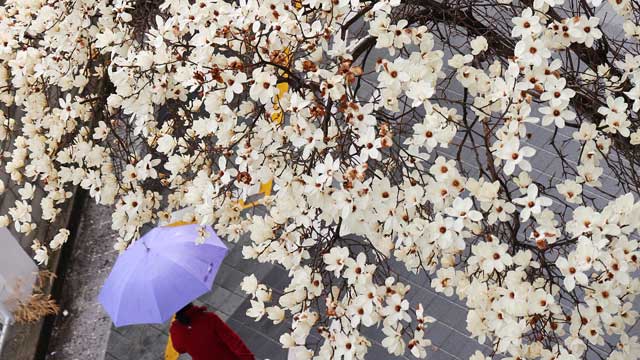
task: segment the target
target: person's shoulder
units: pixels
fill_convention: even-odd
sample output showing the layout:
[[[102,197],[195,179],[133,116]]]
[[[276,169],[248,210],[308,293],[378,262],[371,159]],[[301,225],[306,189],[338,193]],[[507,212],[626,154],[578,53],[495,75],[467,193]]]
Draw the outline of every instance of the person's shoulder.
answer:
[[[207,311],[207,307],[203,305],[204,306],[200,306],[194,305],[192,307],[193,311],[198,312]]]
[[[212,320],[214,320],[218,322],[222,321],[222,320],[215,312],[211,311],[206,311],[202,313],[208,318]]]

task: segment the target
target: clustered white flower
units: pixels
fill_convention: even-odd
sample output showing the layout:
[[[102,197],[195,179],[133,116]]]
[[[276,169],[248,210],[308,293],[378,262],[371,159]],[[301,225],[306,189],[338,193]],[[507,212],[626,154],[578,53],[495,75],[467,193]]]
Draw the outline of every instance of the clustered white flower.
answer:
[[[277,264],[287,270],[291,280],[280,293],[251,275],[240,286],[251,298],[247,316],[290,325],[279,341],[301,359],[362,359],[372,345],[363,329],[380,327],[388,353],[427,358],[431,343],[424,334],[434,320],[425,308],[408,300],[411,289],[389,266],[392,258],[412,273],[427,273],[434,291],[461,298],[469,309],[466,328],[478,341],[511,358],[580,359],[610,343],[609,359],[638,359],[640,343],[626,331],[639,317],[632,304],[640,289],[637,233],[640,226],[640,204],[630,191],[599,207],[588,195],[602,186],[603,168],[616,141],[640,145],[640,128],[632,114],[640,109],[640,57],[630,55],[614,64],[624,71],[614,74],[609,63],[586,69],[570,81],[598,87],[604,96],[588,121],[581,120],[571,102],[582,92],[561,75],[564,52],[576,46],[591,50],[603,36],[598,17],[587,14],[563,19],[549,12],[564,0],[535,0],[514,17],[510,34],[515,45],[509,59],[490,61],[498,45],[488,35],[471,37],[468,53],[446,54],[428,28],[398,17],[401,1],[253,0],[166,0],[155,13],[140,15],[131,0],[6,0],[0,9],[0,141],[5,145],[1,165],[17,189],[15,203],[0,218],[0,224],[25,234],[34,233],[38,220],[55,221],[76,186],[86,190],[97,203],[113,206],[112,226],[121,236],[114,248],[124,251],[145,225],[168,221],[173,210],[190,207],[189,220],[214,226],[218,234],[233,242],[247,234],[251,242],[242,248],[244,258]],[[532,179],[538,153],[528,142],[534,125],[555,132],[576,129],[567,140],[580,149],[577,166],[547,186]],[[631,40],[640,40],[640,30],[630,0],[616,0],[607,4],[624,20],[624,34]],[[70,232],[62,229],[48,245],[35,239],[32,248],[40,265],[67,241]],[[243,200],[271,180],[274,190],[261,201],[260,209],[244,209]],[[442,101],[444,83],[455,82],[465,91],[462,106]],[[483,134],[475,152],[449,151],[473,133]],[[469,172],[460,158],[481,155],[486,167]],[[363,54],[374,47],[380,54],[375,63],[362,61]],[[364,30],[355,37],[348,32],[363,22]],[[317,347],[309,347],[312,333],[321,336]],[[589,5],[601,7],[601,0],[588,0]],[[469,359],[489,359],[478,352]],[[209,235],[202,229],[198,241]]]

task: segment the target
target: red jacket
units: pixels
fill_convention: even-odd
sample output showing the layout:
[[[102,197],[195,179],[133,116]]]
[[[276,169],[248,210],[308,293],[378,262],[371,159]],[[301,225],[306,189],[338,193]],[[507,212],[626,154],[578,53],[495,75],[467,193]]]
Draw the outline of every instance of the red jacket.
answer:
[[[194,306],[187,311],[188,316],[191,320],[191,325],[187,326],[177,321],[172,322],[170,329],[170,335],[175,350],[180,353],[187,353],[192,356],[192,360],[253,360],[254,356],[241,339],[228,325],[215,314],[211,312],[207,312],[205,307]]]

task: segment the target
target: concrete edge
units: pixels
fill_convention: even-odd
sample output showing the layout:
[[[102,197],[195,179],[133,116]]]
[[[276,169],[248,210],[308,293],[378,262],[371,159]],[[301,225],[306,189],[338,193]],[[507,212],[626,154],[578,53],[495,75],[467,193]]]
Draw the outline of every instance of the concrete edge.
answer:
[[[0,360],[39,360],[45,358],[46,348],[55,316],[49,316],[34,323],[28,324],[14,324],[7,327],[7,338],[0,354]],[[48,224],[44,238],[48,244],[61,228],[66,228],[70,230],[69,242],[63,246],[61,250],[50,255],[48,270],[53,272],[57,275],[61,274],[64,267],[64,259],[68,257],[72,250],[73,240],[77,231],[77,227],[86,196],[85,191],[78,188],[73,190],[71,202],[66,205],[62,213],[54,223]],[[64,278],[56,278],[54,282],[45,289],[45,293],[51,294],[54,300],[61,290]]]

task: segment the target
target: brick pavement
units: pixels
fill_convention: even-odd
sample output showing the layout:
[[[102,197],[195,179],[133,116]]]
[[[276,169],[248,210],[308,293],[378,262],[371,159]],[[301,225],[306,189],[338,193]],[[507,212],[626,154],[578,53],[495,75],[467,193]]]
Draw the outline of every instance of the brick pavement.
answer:
[[[214,285],[214,291],[202,297],[200,301],[219,313],[243,338],[259,358],[285,359],[286,355],[278,346],[279,335],[286,330],[287,325],[271,326],[269,321],[264,319],[256,323],[244,314],[249,305],[247,297],[238,288],[243,276],[252,273],[277,292],[287,281],[286,273],[279,267],[245,261],[241,255],[241,243],[230,247],[230,252],[221,269]],[[426,277],[401,272],[401,280],[412,285],[412,291],[409,296],[413,304],[420,302],[425,306],[425,312],[438,320],[426,331],[426,337],[432,341],[433,346],[428,357],[432,359],[466,359],[477,349],[489,354],[490,349],[471,338],[466,330],[466,308],[457,298],[448,298],[431,290]],[[532,161],[533,170],[530,175],[534,181],[546,185],[557,182],[554,178],[562,174],[562,160],[576,165],[579,160],[579,153],[575,143],[562,141],[571,138],[572,130],[568,128],[558,131],[555,144],[563,149],[564,159],[559,158],[550,144],[553,134],[548,128],[530,123],[527,127],[533,136],[527,142],[538,151]],[[109,344],[107,360],[147,359],[157,359],[161,357],[167,334],[167,323],[163,326],[144,326],[133,329],[113,329]],[[363,331],[374,344],[368,355],[368,359],[393,359],[380,345],[383,336],[379,330]],[[615,178],[606,170],[601,179],[607,192],[614,194],[622,192]],[[478,172],[477,165],[464,159],[474,159],[471,149],[464,148],[462,162],[468,172]],[[585,188],[584,193],[603,202],[609,196],[597,190]],[[432,159],[439,155],[455,159],[454,148],[438,148]],[[446,91],[452,98],[462,98],[460,86],[454,85]],[[640,334],[640,326],[634,326],[629,335]],[[372,57],[383,57],[387,55],[376,50]],[[402,271],[403,266],[393,266],[396,271]],[[463,134],[458,132],[455,140],[459,141]],[[462,109],[454,105],[460,113]],[[151,341],[152,346],[144,346]]]
[[[244,275],[255,274],[262,282],[274,288],[275,297],[287,282],[286,272],[282,268],[267,264],[260,264],[242,259],[241,248],[246,239],[237,244],[228,244],[230,251],[219,272],[214,285],[214,290],[200,298],[199,301],[218,313],[241,336],[259,359],[286,359],[286,355],[277,342],[280,335],[287,330],[287,324],[273,325],[266,319],[256,322],[244,315],[249,305],[248,297],[238,288]],[[402,272],[401,281],[411,284],[412,290],[409,297],[413,304],[420,302],[425,306],[425,312],[438,320],[426,331],[426,337],[432,341],[433,345],[428,356],[432,359],[466,359],[478,349],[488,354],[490,350],[487,346],[480,345],[473,339],[469,337],[466,328],[466,309],[460,301],[454,298],[448,298],[431,290],[425,277]],[[162,325],[136,326],[117,329],[112,328],[108,344],[106,360],[161,359],[167,339],[168,324]],[[534,169],[531,174],[537,182],[547,184],[561,169],[561,161],[545,148],[549,139],[547,129],[532,125],[533,136],[532,144],[539,152],[533,163]],[[381,346],[382,334],[376,329],[363,331],[374,345],[368,354],[367,359],[393,359]],[[602,178],[606,188],[615,192],[620,191],[610,174],[605,173]],[[564,159],[574,163],[577,159],[577,153],[569,152],[569,157]],[[629,333],[631,336],[640,334],[640,325],[636,325]],[[592,196],[604,200],[602,194],[585,189]],[[398,271],[404,266],[393,266]],[[569,136],[560,132],[559,137]],[[445,152],[439,152],[443,155],[451,156]],[[467,163],[468,168],[473,168],[472,164]]]
[[[266,318],[256,322],[244,314],[250,306],[248,297],[240,289],[240,283],[247,274],[255,274],[258,280],[274,288],[274,298],[280,294],[288,281],[287,273],[282,267],[266,264],[260,264],[242,259],[241,251],[242,245],[250,240],[245,239],[236,244],[229,244],[229,253],[221,267],[213,287],[214,291],[207,293],[198,300],[197,304],[204,304],[223,318],[243,339],[259,359],[286,360],[286,352],[281,349],[278,340],[280,335],[288,329],[287,321],[275,326]],[[426,337],[431,339],[433,344],[429,358],[438,360],[455,359],[466,359],[479,348],[488,353],[489,347],[483,347],[469,337],[465,329],[466,323],[466,309],[459,301],[437,294],[430,290],[424,277],[417,277],[404,272],[402,279],[413,286],[409,298],[416,302],[422,302],[428,314],[438,319],[426,333]],[[161,359],[168,336],[168,324],[161,325],[142,325],[117,328],[112,328],[107,349],[106,360],[142,360]],[[393,359],[380,344],[383,335],[379,329],[373,329],[364,332],[373,344],[366,359]],[[398,357],[403,360],[409,357]]]
[[[235,329],[260,359],[285,359],[286,355],[277,342],[280,335],[287,330],[287,324],[273,325],[266,319],[256,322],[244,315],[249,305],[248,299],[239,288],[240,281],[246,274],[255,274],[262,282],[274,288],[275,296],[287,282],[286,272],[280,267],[243,260],[241,254],[242,243],[249,240],[243,240],[238,244],[228,244],[230,251],[221,268],[215,283],[213,291],[202,297],[199,301],[215,311]],[[431,359],[466,359],[477,350],[490,353],[489,347],[479,344],[471,338],[466,330],[466,315],[467,311],[462,302],[454,298],[448,298],[431,290],[425,277],[402,272],[401,280],[412,285],[412,290],[409,296],[413,304],[420,302],[425,306],[425,312],[438,320],[426,331],[426,337],[431,340],[433,345],[428,356]],[[157,326],[137,326],[119,329],[112,329],[106,357],[107,360],[161,359],[166,344],[168,324]],[[539,183],[548,184],[562,169],[561,160],[548,149],[549,134],[547,129],[535,125],[530,128],[534,134],[531,143],[539,152],[533,162],[532,178]],[[381,346],[382,334],[377,328],[363,331],[374,344],[366,358],[371,359],[393,359]],[[605,188],[614,192],[621,191],[610,174],[605,173],[602,177]],[[579,153],[566,150],[568,155],[564,160],[575,163]],[[604,195],[589,189],[584,190],[594,197],[604,201]],[[636,325],[629,333],[631,336],[640,334],[640,325]],[[452,155],[440,149],[439,154],[448,157]],[[560,139],[570,136],[564,132],[559,132]],[[473,164],[465,163],[469,170],[474,168]],[[404,266],[393,266],[398,272]]]
[[[221,269],[214,285],[214,291],[202,297],[200,301],[221,315],[243,338],[258,357],[262,359],[286,359],[286,354],[279,348],[278,341],[279,335],[286,330],[287,325],[283,324],[273,327],[269,321],[264,319],[256,323],[245,315],[246,309],[250,306],[247,297],[239,289],[239,284],[245,274],[254,274],[277,293],[287,282],[286,272],[281,268],[275,266],[250,262],[242,259],[241,253],[242,243],[234,245],[229,244],[230,252]],[[418,276],[402,271],[403,265],[393,267],[401,273],[401,280],[412,285],[412,290],[409,296],[413,304],[420,302],[424,305],[426,314],[433,316],[437,320],[426,332],[426,338],[430,339],[433,345],[428,355],[429,359],[466,359],[477,350],[490,354],[490,348],[479,344],[471,338],[466,330],[466,307],[456,298],[448,298],[431,290],[428,282],[423,275]],[[113,329],[109,344],[107,359],[112,360],[147,359],[156,359],[161,358],[167,336],[167,323],[163,326],[142,326],[132,330],[124,329]],[[539,151],[533,162],[532,178],[539,183],[546,184],[559,174],[562,168],[561,161],[553,152],[547,149],[549,138],[548,129],[533,125],[532,130],[534,135],[530,143]],[[393,359],[381,346],[382,334],[378,328],[364,331],[373,344],[367,359]],[[613,177],[606,173],[601,178],[608,190],[620,191]],[[577,162],[578,153],[568,151],[569,156],[566,161]],[[592,196],[604,200],[603,194],[584,189]],[[451,157],[450,149],[439,149],[438,154]],[[640,327],[635,325],[630,335],[640,333]],[[570,135],[560,131],[558,136],[565,139]],[[466,163],[468,170],[475,168],[474,164]],[[132,332],[140,335],[130,336]],[[144,345],[153,342],[152,346]]]

